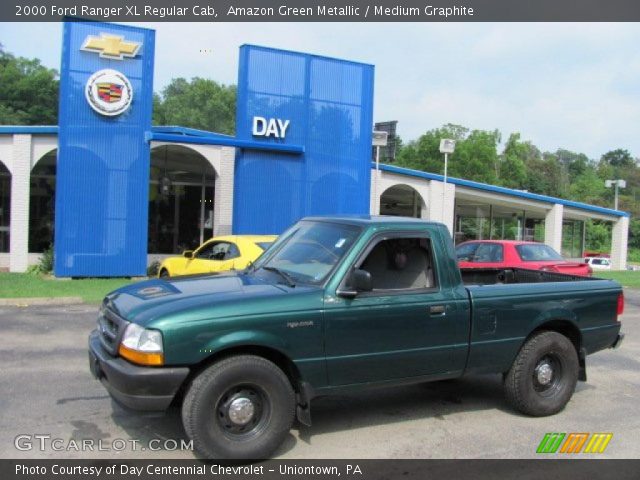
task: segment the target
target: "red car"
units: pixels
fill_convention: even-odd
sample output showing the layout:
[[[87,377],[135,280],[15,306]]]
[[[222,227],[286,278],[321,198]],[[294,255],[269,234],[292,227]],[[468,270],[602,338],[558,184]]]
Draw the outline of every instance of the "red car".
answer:
[[[592,270],[590,266],[584,263],[568,262],[552,248],[542,243],[504,240],[480,240],[461,243],[455,248],[460,268],[520,268],[549,271],[584,276],[591,276]]]

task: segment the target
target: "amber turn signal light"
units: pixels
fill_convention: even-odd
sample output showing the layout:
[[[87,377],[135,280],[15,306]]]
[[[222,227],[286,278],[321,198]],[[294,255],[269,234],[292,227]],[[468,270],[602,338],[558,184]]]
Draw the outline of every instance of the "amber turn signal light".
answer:
[[[118,351],[120,356],[133,363],[141,365],[152,366],[160,366],[164,364],[164,358],[162,353],[137,351],[129,348],[121,344]]]

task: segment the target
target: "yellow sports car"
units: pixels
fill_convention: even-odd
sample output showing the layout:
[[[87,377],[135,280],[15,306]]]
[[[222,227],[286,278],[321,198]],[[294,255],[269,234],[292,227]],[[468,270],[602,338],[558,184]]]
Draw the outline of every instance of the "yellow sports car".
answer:
[[[256,260],[275,240],[278,236],[270,235],[239,235],[235,236],[225,236],[215,237],[205,242],[195,250],[186,250],[181,257],[170,257],[164,260],[158,269],[158,277],[163,278],[184,275],[210,273],[244,269],[252,262]]]

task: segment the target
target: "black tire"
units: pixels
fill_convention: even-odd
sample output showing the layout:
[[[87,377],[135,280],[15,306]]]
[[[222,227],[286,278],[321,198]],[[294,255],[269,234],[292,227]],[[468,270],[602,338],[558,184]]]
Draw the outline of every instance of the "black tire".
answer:
[[[165,278],[170,278],[170,275],[168,271],[169,270],[163,269],[160,271],[159,278],[167,279]]]
[[[531,337],[523,346],[517,356],[511,368],[504,377],[504,385],[506,397],[510,404],[520,412],[533,416],[546,416],[555,414],[562,410],[567,404],[574,392],[578,377],[579,367],[578,355],[572,342],[565,336],[553,331],[543,331]]]
[[[193,441],[195,449],[206,458],[215,459],[267,459],[282,443],[292,427],[295,413],[295,393],[288,378],[278,366],[263,358],[250,355],[241,355],[227,358],[215,363],[199,374],[192,382],[183,401],[182,408],[182,421],[188,437]],[[246,405],[248,400],[252,414],[245,425],[234,422],[233,403]],[[246,415],[246,412],[235,415]]]

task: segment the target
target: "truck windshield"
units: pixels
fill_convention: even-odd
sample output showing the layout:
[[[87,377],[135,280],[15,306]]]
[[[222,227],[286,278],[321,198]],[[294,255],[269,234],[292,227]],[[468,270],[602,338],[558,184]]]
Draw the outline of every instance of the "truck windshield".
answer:
[[[323,282],[353,244],[361,232],[361,228],[356,226],[323,222],[300,221],[280,236],[276,242],[254,264],[253,270],[279,271],[294,282],[318,284]]]

